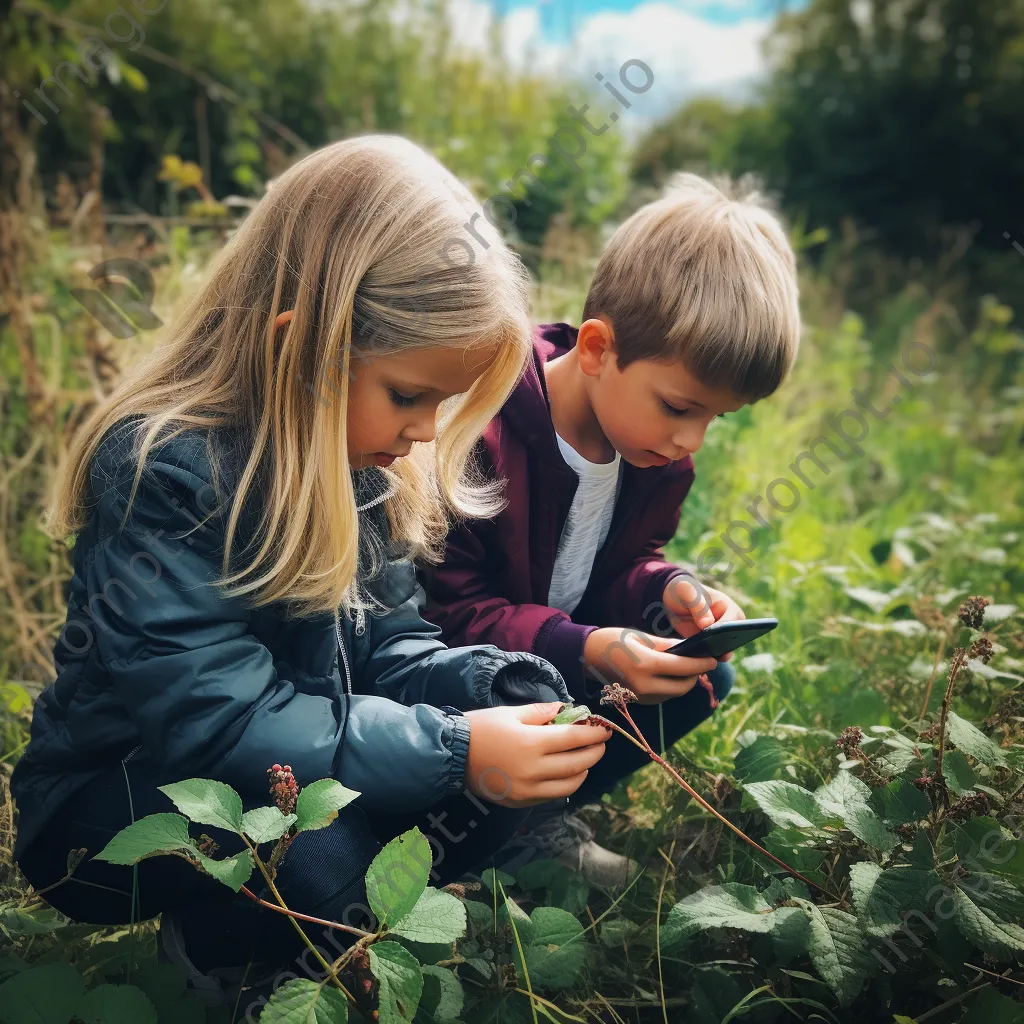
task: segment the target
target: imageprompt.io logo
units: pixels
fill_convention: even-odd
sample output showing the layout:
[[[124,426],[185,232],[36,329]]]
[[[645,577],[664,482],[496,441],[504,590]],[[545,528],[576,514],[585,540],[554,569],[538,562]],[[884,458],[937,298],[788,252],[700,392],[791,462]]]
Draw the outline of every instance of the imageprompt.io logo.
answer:
[[[98,284],[98,288],[71,288],[71,295],[85,308],[88,313],[117,338],[124,339],[135,336],[140,330],[151,330],[162,326],[163,322],[150,308],[155,292],[152,274],[147,266],[136,260],[125,258],[113,258],[94,266],[87,275]]]

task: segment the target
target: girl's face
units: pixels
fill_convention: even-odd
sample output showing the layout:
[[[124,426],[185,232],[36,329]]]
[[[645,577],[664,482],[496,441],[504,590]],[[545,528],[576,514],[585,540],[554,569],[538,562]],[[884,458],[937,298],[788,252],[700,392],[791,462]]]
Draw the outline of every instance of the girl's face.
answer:
[[[414,443],[430,442],[435,438],[437,411],[442,402],[468,390],[481,375],[492,358],[493,350],[489,345],[469,348],[434,347],[415,349],[407,353],[383,355],[353,360],[348,400],[348,457],[351,468],[358,469],[374,466],[386,467],[410,452]]]

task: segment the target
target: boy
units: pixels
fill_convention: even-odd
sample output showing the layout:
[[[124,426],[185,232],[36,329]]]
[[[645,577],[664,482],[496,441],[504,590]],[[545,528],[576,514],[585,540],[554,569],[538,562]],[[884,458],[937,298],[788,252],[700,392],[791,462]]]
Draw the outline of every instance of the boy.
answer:
[[[639,697],[635,718],[652,742],[672,743],[711,714],[710,689],[720,701],[732,686],[732,666],[663,653],[684,637],[712,623],[744,618],[735,601],[664,558],[661,549],[675,534],[682,504],[694,479],[693,460],[712,420],[775,392],[796,356],[800,331],[795,259],[779,221],[751,198],[737,202],[695,175],[683,175],[676,191],[636,212],[614,233],[598,263],[577,329],[565,324],[543,325],[536,330],[533,360],[500,413],[487,427],[480,447],[485,473],[506,480],[507,506],[495,519],[458,523],[448,536],[444,564],[424,572],[428,618],[440,626],[449,645],[484,643],[543,656],[559,668],[575,701],[595,704],[602,684],[621,681]],[[617,734],[574,798],[577,804],[597,795],[646,761],[643,754]],[[567,849],[592,876],[624,870],[572,819],[557,826],[562,838],[554,843],[534,842],[549,853]]]

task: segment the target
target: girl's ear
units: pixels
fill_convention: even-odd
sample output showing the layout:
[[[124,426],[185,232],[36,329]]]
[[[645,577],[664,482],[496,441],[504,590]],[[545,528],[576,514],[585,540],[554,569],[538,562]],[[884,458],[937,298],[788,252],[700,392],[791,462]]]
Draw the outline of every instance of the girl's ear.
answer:
[[[290,322],[294,315],[294,310],[288,310],[280,313],[275,320],[275,331],[279,328]]]

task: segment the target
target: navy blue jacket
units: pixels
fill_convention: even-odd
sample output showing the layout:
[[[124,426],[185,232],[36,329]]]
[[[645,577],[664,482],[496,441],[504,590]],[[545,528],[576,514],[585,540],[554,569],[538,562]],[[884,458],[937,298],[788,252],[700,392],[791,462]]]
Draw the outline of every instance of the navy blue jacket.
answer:
[[[231,481],[231,470],[222,437],[191,430],[161,445],[150,455],[126,524],[122,525],[135,472],[134,425],[127,420],[104,439],[91,465],[91,509],[88,523],[76,539],[67,621],[54,648],[58,676],[36,702],[29,744],[14,773],[11,785],[19,811],[18,855],[78,789],[131,754],[166,781],[191,777],[214,777],[249,795],[266,795],[267,769],[275,762],[290,764],[300,785],[331,776],[361,793],[360,802],[380,813],[425,809],[462,788],[470,723],[457,712],[494,705],[569,699],[562,678],[547,661],[526,653],[507,653],[485,643],[450,650],[420,613],[423,597],[410,562],[395,559],[369,587],[390,613],[351,618],[326,614],[298,619],[276,604],[254,610],[244,598],[227,598],[215,582],[220,572],[226,515],[215,513],[212,466],[217,459],[219,483]]]

